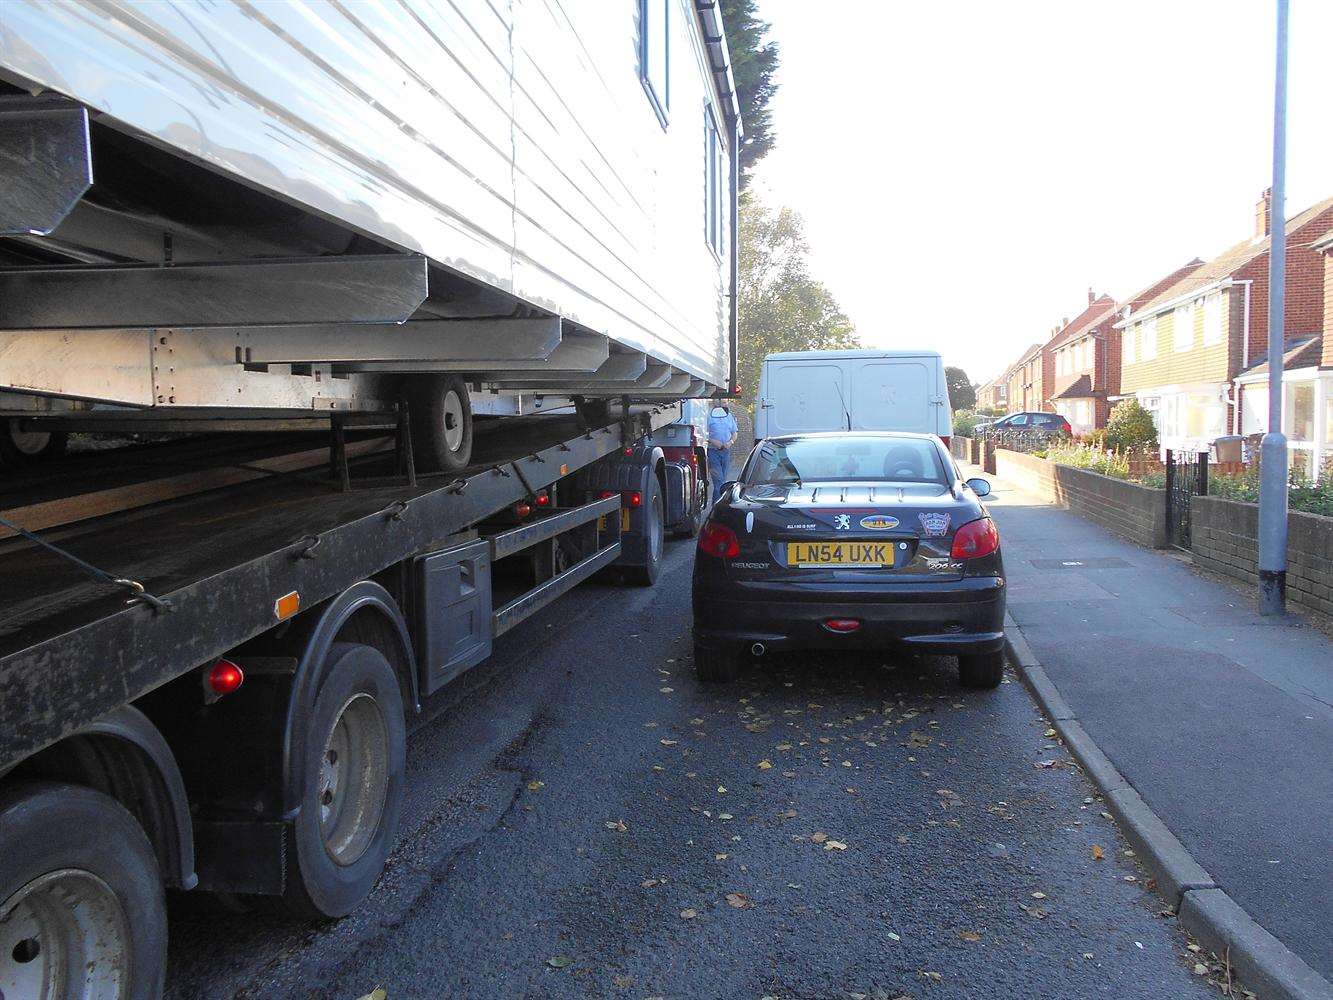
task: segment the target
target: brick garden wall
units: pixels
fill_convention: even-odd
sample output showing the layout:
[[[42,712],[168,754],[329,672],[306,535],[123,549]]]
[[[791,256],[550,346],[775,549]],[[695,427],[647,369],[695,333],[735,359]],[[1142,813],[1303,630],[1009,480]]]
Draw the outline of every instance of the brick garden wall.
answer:
[[[1201,567],[1251,583],[1257,583],[1257,543],[1258,505],[1208,497],[1194,497],[1191,503],[1191,538],[1194,561]],[[1287,594],[1289,602],[1325,616],[1333,616],[1333,518],[1297,512],[1289,512]]]
[[[1109,477],[1004,449],[995,449],[996,476],[1044,498],[1067,505],[1071,511],[1137,544],[1152,548],[1165,548],[1167,543],[1165,491]]]

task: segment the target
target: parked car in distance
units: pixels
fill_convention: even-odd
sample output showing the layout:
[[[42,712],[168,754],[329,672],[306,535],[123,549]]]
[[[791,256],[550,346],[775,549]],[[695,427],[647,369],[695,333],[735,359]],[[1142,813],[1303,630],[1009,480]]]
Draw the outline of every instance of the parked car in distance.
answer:
[[[855,430],[894,431],[935,434],[948,443],[952,433],[952,417],[943,361],[939,353],[926,351],[838,350],[775,353],[762,362],[755,420],[755,439],[790,434]]]
[[[1010,432],[1028,435],[1050,437],[1072,436],[1072,427],[1065,417],[1057,413],[1026,411],[1007,415],[984,427],[978,426],[976,431],[990,437]]]
[[[1002,678],[1006,586],[998,531],[981,500],[991,489],[984,479],[961,481],[955,464],[936,435],[854,431],[780,436],[758,442],[738,478],[718,499],[699,535],[693,578],[694,650],[696,673],[704,681],[727,681],[736,675],[745,652],[758,657],[770,650],[821,648],[886,649],[957,656],[963,685],[994,688]]]

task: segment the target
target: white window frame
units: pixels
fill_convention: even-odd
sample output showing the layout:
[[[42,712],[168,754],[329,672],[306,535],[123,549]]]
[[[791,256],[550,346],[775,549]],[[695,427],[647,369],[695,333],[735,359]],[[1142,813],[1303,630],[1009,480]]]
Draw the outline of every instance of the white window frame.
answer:
[[[1190,351],[1194,345],[1194,306],[1192,302],[1177,307],[1174,311],[1173,318],[1173,350],[1177,353],[1184,353]]]
[[[1204,346],[1213,346],[1222,343],[1224,339],[1222,301],[1222,296],[1220,292],[1214,292],[1205,297],[1203,301],[1203,330],[1202,341]]]
[[[1123,332],[1122,357],[1122,363],[1127,364],[1137,363],[1137,344],[1139,337],[1139,324],[1135,323],[1126,327]]]
[[[725,200],[723,196],[724,181],[723,150],[721,135],[714,112],[710,104],[705,103],[704,110],[705,133],[704,138],[705,166],[705,239],[711,250],[720,259],[723,252],[723,238],[725,225],[724,214]]]
[[[1145,362],[1155,360],[1157,356],[1157,316],[1146,318],[1141,323],[1143,338],[1141,359]]]
[[[675,0],[638,0],[639,12],[639,71],[641,82],[663,129],[667,128],[669,122],[671,49],[670,40],[672,19],[671,10]],[[658,75],[655,58],[661,61],[660,80],[656,79]],[[649,16],[654,12],[660,13],[660,21]]]

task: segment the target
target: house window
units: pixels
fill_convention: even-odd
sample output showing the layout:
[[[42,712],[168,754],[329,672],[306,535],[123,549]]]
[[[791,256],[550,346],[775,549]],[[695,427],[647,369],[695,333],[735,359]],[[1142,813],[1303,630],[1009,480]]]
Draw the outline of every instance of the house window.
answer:
[[[1133,363],[1137,361],[1136,352],[1136,347],[1138,339],[1138,324],[1125,328],[1123,336],[1123,361],[1126,363]]]
[[[670,99],[669,78],[669,55],[670,9],[674,0],[639,0],[639,54],[640,74],[643,85],[663,127],[667,125]]]
[[[1222,304],[1222,297],[1220,293],[1214,293],[1207,296],[1203,301],[1203,345],[1212,346],[1221,343],[1223,339]]]
[[[1314,437],[1314,412],[1315,392],[1313,383],[1289,385],[1288,404],[1289,408],[1288,433],[1291,440],[1297,442],[1311,442]]]
[[[724,204],[723,190],[725,185],[722,145],[715,118],[710,107],[705,107],[706,204],[705,209],[705,233],[708,244],[717,255],[722,255],[724,223]]]
[[[1193,305],[1189,304],[1176,309],[1173,316],[1174,348],[1175,352],[1185,352],[1190,350],[1193,345],[1194,324],[1193,319],[1194,312]]]
[[[1140,324],[1142,335],[1142,361],[1153,361],[1157,355],[1157,317],[1153,316]]]

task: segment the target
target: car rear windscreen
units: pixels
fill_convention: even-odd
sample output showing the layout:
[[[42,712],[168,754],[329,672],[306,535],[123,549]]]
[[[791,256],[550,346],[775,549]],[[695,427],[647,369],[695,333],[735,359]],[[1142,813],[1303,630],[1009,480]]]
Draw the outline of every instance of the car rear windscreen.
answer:
[[[742,481],[749,485],[766,484],[784,485],[817,481],[850,481],[948,484],[937,446],[929,439],[847,435],[834,436],[766,440],[757,448],[747,465]]]

